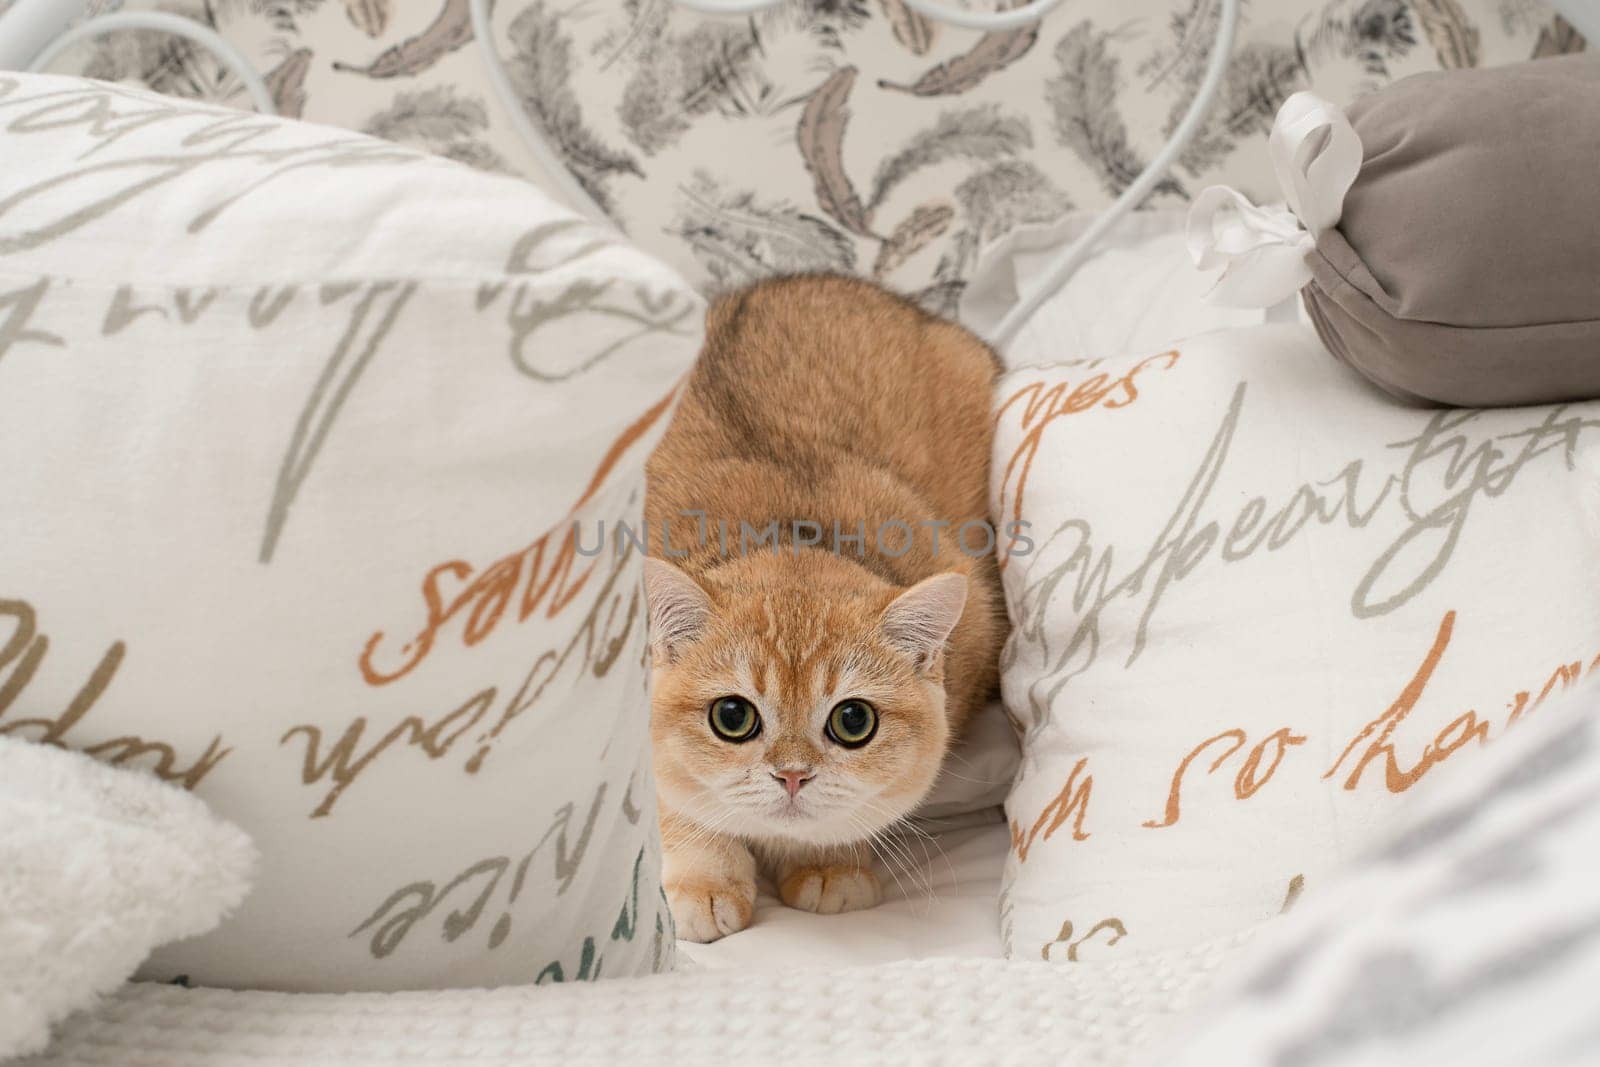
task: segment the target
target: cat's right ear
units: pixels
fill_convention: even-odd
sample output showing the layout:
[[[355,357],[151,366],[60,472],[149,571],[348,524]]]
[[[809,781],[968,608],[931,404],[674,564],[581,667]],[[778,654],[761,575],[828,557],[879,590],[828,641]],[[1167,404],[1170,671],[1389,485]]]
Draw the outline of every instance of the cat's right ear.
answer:
[[[925,579],[898,596],[883,612],[881,623],[884,634],[891,642],[912,655],[919,670],[929,670],[939,663],[950,635],[964,611],[968,589],[967,579],[957,572],[946,572]]]
[[[655,657],[666,662],[675,662],[685,645],[699,639],[703,633],[711,613],[711,601],[703,589],[688,575],[674,566],[659,559],[647,557],[644,561],[644,574],[649,613],[650,644]]]

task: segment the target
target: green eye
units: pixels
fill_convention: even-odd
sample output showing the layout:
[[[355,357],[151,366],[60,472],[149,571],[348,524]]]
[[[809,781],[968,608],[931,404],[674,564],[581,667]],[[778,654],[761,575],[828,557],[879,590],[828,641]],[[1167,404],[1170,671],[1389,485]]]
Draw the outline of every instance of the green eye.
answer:
[[[746,699],[736,696],[725,696],[712,702],[709,709],[709,722],[713,731],[719,738],[734,743],[740,743],[753,739],[760,731],[761,720],[753,705]]]
[[[875,733],[878,723],[878,716],[872,705],[860,700],[849,700],[840,703],[832,709],[827,722],[826,731],[828,737],[841,746],[848,748],[858,748],[870,741]]]

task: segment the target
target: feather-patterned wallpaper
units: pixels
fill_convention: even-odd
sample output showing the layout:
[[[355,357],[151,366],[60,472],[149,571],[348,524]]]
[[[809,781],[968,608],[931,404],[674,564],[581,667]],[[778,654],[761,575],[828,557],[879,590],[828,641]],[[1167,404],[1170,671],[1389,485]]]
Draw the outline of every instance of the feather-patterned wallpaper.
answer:
[[[709,19],[660,0],[499,0],[494,13],[495,44],[519,96],[577,179],[637,240],[711,289],[782,271],[833,270],[868,275],[950,312],[983,248],[1018,225],[1106,205],[1131,182],[1182,115],[1200,79],[1220,13],[1219,0],[1066,0],[1036,26],[983,34],[929,21],[899,0],[795,0],[751,18]],[[464,0],[126,0],[101,7],[170,9],[211,24],[263,69],[282,112],[398,140],[487,169],[534,175],[538,171],[489,92]],[[1584,49],[1584,39],[1542,0],[1245,0],[1241,34],[1216,108],[1151,203],[1174,207],[1208,184],[1228,182],[1259,198],[1276,196],[1263,138],[1282,99],[1304,87],[1344,101],[1419,70],[1498,64]],[[247,103],[236,80],[188,42],[126,33],[76,50],[54,68],[145,83],[163,92]]]

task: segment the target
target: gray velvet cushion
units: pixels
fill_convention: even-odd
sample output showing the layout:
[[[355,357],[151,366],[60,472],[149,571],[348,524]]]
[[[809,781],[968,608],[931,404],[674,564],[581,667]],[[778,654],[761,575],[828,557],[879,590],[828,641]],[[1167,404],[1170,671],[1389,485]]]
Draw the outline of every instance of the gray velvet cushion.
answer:
[[[1315,280],[1302,291],[1309,313],[1330,350],[1391,393],[1416,401],[1469,406],[1501,406],[1600,397],[1600,55],[1580,54],[1485,70],[1463,70],[1414,76],[1356,102],[1348,112],[1364,148],[1364,161],[1337,228],[1323,233],[1310,260]]]

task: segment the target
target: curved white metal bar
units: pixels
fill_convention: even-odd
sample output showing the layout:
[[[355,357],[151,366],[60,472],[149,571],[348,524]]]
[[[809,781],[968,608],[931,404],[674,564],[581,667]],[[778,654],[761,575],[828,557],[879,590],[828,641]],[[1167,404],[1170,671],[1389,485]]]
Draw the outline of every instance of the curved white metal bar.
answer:
[[[14,0],[10,7],[0,14],[0,70],[26,70],[29,63],[57,37],[85,14],[89,0]]]
[[[1003,350],[1020,328],[1038,309],[1088,258],[1095,246],[1116,222],[1142,202],[1171,167],[1198,129],[1207,111],[1219,92],[1237,32],[1240,0],[1221,0],[1222,6],[1218,29],[1201,85],[1182,120],[1161,150],[1106,212],[1102,213],[1080,238],[1050,261],[1037,279],[995,328],[988,340],[996,349]]]
[[[188,18],[160,12],[130,12],[107,14],[85,21],[61,33],[28,62],[26,69],[38,73],[68,48],[81,41],[107,33],[126,30],[149,30],[186,38],[207,49],[244,84],[259,112],[276,115],[275,101],[264,81],[247,59],[216,32]]]
[[[491,87],[521,140],[568,204],[601,224],[615,228],[615,224],[600,205],[577,180],[561,158],[551,149],[543,131],[523,106],[496,51],[487,0],[468,0],[474,37],[485,67]]]

